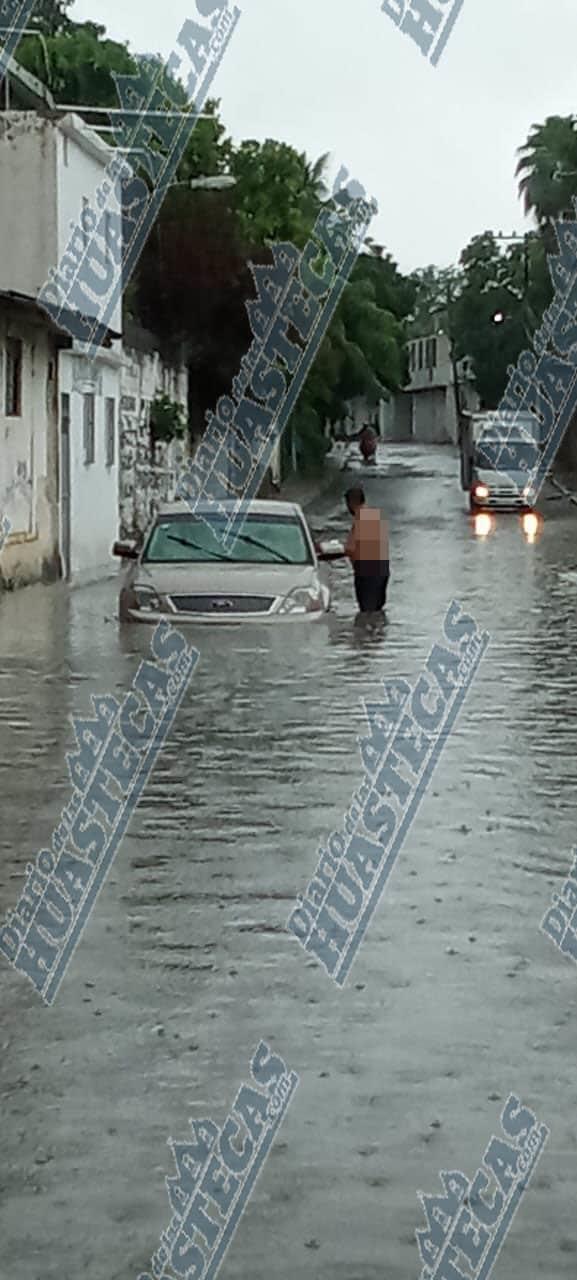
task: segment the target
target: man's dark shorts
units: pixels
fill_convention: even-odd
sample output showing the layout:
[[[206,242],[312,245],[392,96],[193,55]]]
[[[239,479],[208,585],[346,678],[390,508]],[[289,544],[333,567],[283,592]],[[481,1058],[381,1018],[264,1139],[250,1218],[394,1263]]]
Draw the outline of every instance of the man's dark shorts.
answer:
[[[360,612],[378,612],[384,608],[386,601],[387,590],[390,574],[389,561],[373,563],[364,562],[355,564],[354,571],[355,589]]]

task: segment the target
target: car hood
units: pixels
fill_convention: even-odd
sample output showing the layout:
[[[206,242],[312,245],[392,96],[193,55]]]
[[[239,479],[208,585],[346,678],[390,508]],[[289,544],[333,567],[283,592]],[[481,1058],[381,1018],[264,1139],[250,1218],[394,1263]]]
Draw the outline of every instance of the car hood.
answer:
[[[217,562],[213,564],[149,565],[144,563],[135,566],[131,573],[130,583],[149,586],[162,595],[174,593],[194,594],[211,593],[260,595],[277,597],[286,595],[296,587],[309,587],[320,578],[315,565],[295,565],[227,564]]]

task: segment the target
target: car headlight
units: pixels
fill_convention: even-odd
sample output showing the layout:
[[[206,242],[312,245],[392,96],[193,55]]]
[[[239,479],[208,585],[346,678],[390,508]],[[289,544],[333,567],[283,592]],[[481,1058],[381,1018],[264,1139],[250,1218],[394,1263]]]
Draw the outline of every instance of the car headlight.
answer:
[[[278,611],[281,614],[301,614],[323,610],[323,602],[320,583],[314,582],[310,588],[299,587],[292,590],[284,599]]]
[[[489,497],[489,489],[486,485],[482,484],[476,484],[474,491],[474,496],[480,499],[485,499]]]
[[[140,586],[133,587],[133,598],[134,602],[132,606],[138,610],[144,612],[162,612],[163,607],[161,598],[153,589],[147,586]]]

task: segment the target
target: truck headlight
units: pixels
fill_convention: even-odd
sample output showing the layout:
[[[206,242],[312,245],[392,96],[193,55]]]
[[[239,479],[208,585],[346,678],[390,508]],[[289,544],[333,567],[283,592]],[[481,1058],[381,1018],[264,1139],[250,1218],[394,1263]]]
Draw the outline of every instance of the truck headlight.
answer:
[[[522,523],[523,527],[523,531],[527,538],[530,542],[534,541],[540,529],[540,523],[537,514],[533,512],[524,514]]]
[[[486,485],[482,484],[475,485],[474,494],[475,497],[481,499],[487,499],[489,496],[489,489]]]

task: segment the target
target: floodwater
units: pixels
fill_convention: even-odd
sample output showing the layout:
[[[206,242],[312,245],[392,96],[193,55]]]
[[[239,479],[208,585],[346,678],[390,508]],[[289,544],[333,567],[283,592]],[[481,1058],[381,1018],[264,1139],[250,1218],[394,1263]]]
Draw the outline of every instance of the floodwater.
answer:
[[[574,1280],[576,1265],[577,1092],[573,1056],[577,1026],[577,970],[538,929],[542,918],[571,867],[577,809],[577,583],[564,576],[576,569],[576,509],[549,494],[542,503],[543,532],[530,546],[515,515],[501,515],[488,539],[475,538],[450,449],[388,448],[382,475],[366,480],[367,499],[381,504],[390,521],[392,574],[385,628],[377,634],[356,626],[350,568],[330,567],[335,611],[319,624],[196,628],[189,633],[202,655],[159,761],[149,780],[52,1009],[0,956],[1,1267],[5,1280],[135,1280],[149,1265],[171,1216],[163,1178],[175,1171],[167,1139],[185,1140],[190,1116],[225,1121],[259,1040],[266,1040],[301,1080],[222,1266],[222,1280],[416,1280],[422,1272],[414,1232],[425,1224],[417,1192],[441,1193],[440,1170],[461,1170],[473,1179],[510,1093],[518,1095],[552,1132],[496,1266],[495,1275]],[[319,841],[339,827],[362,775],[356,735],[363,732],[363,698],[377,699],[382,678],[417,678],[455,598],[492,638],[343,991],[284,929],[294,899],[313,873]],[[64,754],[73,747],[69,714],[89,714],[91,693],[125,693],[150,642],[146,628],[120,633],[115,618],[117,581],[80,589],[36,586],[0,599],[0,916],[12,909],[24,884],[26,865],[47,842],[70,793]],[[348,525],[339,491],[331,493],[308,512],[315,533],[341,537]]]

